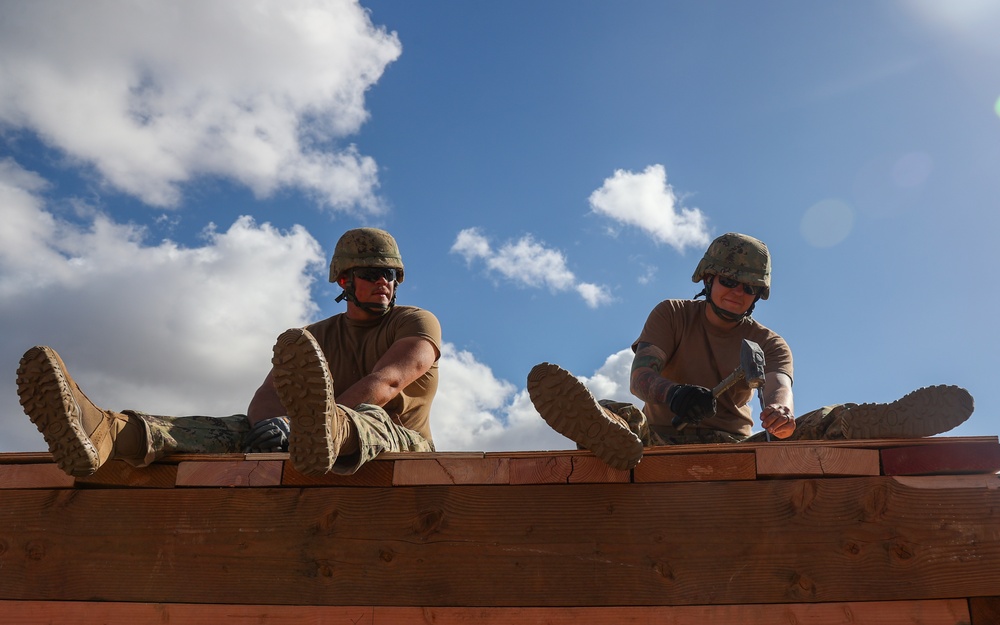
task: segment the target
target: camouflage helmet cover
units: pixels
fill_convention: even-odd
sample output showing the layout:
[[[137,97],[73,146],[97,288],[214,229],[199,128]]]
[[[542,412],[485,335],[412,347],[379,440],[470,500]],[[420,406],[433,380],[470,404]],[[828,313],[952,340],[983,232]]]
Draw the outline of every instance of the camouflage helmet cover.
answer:
[[[375,228],[359,228],[346,231],[337,242],[330,264],[330,282],[336,282],[346,270],[359,267],[381,267],[397,269],[397,283],[403,283],[404,267],[396,241],[388,232]]]
[[[748,285],[761,287],[760,297],[765,300],[769,298],[771,263],[768,248],[762,241],[747,235],[736,233],[727,233],[716,238],[710,245],[691,278],[693,282],[700,282],[708,275],[723,275]]]

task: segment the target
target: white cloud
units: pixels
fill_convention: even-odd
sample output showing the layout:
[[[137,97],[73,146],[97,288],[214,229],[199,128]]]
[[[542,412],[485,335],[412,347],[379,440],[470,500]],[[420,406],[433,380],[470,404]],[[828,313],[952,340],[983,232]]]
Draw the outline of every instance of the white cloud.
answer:
[[[440,451],[517,451],[575,449],[575,444],[550,428],[534,408],[524,388],[496,378],[488,366],[477,361],[471,353],[458,350],[451,344],[445,344],[440,363],[441,381],[432,416],[436,447]],[[641,404],[628,390],[632,353],[630,348],[608,357],[602,367],[591,376],[577,376],[597,398]]]
[[[380,212],[376,163],[352,146],[335,144],[358,130],[367,118],[363,95],[402,52],[397,36],[371,24],[368,13],[352,0],[221,0],[185,3],[94,0],[84,3],[35,0],[0,5],[0,123],[29,130],[76,161],[93,167],[104,183],[156,206],[174,206],[180,201],[182,184],[200,175],[217,175],[234,179],[262,198],[283,187],[301,188],[331,209]]]
[[[34,344],[47,344],[58,350],[81,385],[95,401],[113,409],[131,408],[164,414],[226,414],[244,412],[254,390],[268,371],[273,340],[283,329],[311,322],[318,310],[310,294],[313,271],[325,265],[325,256],[316,240],[300,226],[284,233],[243,216],[223,232],[209,226],[202,247],[185,248],[169,241],[147,246],[141,229],[119,224],[99,212],[82,228],[51,215],[33,190],[40,186],[32,175],[8,163],[0,167],[0,205],[4,206],[5,227],[0,229],[0,325],[8,330],[0,335],[0,358],[12,372],[24,351]],[[13,384],[0,385],[0,417],[10,422],[0,446],[9,451],[43,450],[45,444],[20,409]]]
[[[526,235],[516,241],[504,243],[499,249],[494,250],[488,239],[476,227],[460,231],[450,252],[462,255],[468,264],[482,259],[488,271],[521,286],[535,288],[546,288],[554,292],[576,290],[590,308],[594,308],[613,301],[605,286],[588,283],[578,282],[576,277],[568,267],[566,258],[560,251],[549,248],[535,241],[531,235]]]
[[[209,226],[202,247],[186,248],[169,241],[148,245],[141,229],[119,224],[95,210],[85,227],[69,223],[48,212],[37,192],[45,186],[39,178],[9,162],[0,162],[0,204],[11,228],[0,228],[0,325],[8,330],[0,336],[0,359],[13,372],[22,353],[35,344],[51,345],[62,355],[72,375],[97,404],[115,410],[130,408],[153,413],[222,415],[244,412],[251,396],[270,367],[272,341],[281,330],[313,321],[318,311],[310,292],[313,274],[325,267],[325,257],[316,240],[300,226],[284,233],[243,216],[224,231]],[[575,448],[572,443],[548,427],[533,408],[520,380],[516,384],[497,378],[488,365],[450,344],[443,345],[440,389],[433,408],[433,429],[439,450],[515,451]],[[0,452],[44,451],[44,440],[20,409],[14,384],[0,385],[0,417],[5,427]],[[592,377],[581,377],[597,397],[633,401],[627,390],[631,350],[612,355]],[[475,250],[476,237],[465,236]]]
[[[593,210],[624,224],[640,228],[658,242],[668,244],[682,253],[687,246],[704,247],[710,241],[705,216],[699,209],[681,208],[673,189],[667,182],[665,168],[659,164],[649,166],[641,173],[618,170],[590,195],[589,202]]]

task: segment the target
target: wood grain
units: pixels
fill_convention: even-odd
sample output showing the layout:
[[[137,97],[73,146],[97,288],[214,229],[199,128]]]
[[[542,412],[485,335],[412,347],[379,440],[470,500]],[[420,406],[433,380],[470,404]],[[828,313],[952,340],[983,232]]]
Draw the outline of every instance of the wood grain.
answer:
[[[963,486],[920,488],[921,478],[864,477],[858,478],[654,483],[497,486],[481,485],[362,488],[335,487],[18,490],[0,490],[0,599],[32,601],[119,601],[153,603],[258,604],[265,587],[269,603],[287,605],[558,607],[724,605],[891,601],[1000,596],[1000,490],[978,481]]]

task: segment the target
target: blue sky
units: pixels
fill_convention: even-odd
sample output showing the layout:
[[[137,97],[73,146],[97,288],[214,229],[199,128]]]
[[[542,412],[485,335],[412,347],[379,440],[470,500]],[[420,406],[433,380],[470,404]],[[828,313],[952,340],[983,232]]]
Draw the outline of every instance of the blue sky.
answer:
[[[269,367],[271,344],[282,330],[342,311],[325,271],[334,244],[343,230],[370,224],[395,234],[408,269],[398,300],[427,308],[442,320],[445,344],[433,429],[441,450],[563,449],[572,445],[542,423],[523,392],[527,372],[539,361],[557,362],[585,380],[598,396],[628,400],[629,347],[656,302],[695,295],[691,274],[710,239],[727,231],[742,231],[768,242],[775,263],[771,299],[758,305],[755,317],[784,336],[794,350],[797,413],[832,403],[890,401],[917,387],[938,383],[964,385],[976,397],[976,413],[951,435],[996,435],[995,365],[999,346],[992,318],[1000,303],[994,281],[1000,188],[1000,4],[982,1],[893,0],[829,2],[516,1],[488,2],[378,0],[356,3],[313,0],[203,3],[63,2],[0,3],[0,356],[8,365],[8,383],[0,386],[1,451],[41,451],[45,444],[18,406],[13,375],[22,352],[36,343],[56,347],[81,386],[103,407],[166,414],[241,413]]]

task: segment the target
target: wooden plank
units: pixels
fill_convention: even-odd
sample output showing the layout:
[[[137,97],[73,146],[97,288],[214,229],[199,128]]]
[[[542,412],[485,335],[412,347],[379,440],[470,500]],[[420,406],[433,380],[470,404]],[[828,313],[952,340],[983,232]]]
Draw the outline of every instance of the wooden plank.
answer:
[[[970,598],[969,602],[971,625],[995,625],[1000,624],[1000,596],[995,596],[991,597],[976,597]]]
[[[380,455],[380,458],[365,464],[355,473],[350,475],[343,475],[332,473],[317,476],[303,474],[296,470],[290,461],[284,464],[283,486],[337,486],[360,487],[388,487],[392,485],[394,469],[394,462],[382,460]]]
[[[87,602],[36,602],[0,601],[0,625],[47,625],[54,622],[81,625],[162,625],[166,623],[183,623],[187,625],[245,625],[264,623],[271,625],[374,625],[384,623],[404,623],[444,625],[505,625],[512,623],[527,625],[696,625],[712,624],[769,625],[775,623],[807,623],[811,625],[856,625],[860,623],[877,623],[881,625],[968,625],[969,609],[964,599],[892,602],[660,607],[564,608],[471,608],[348,606],[213,605]],[[997,625],[995,620],[982,622],[988,625]]]
[[[997,473],[1000,469],[1000,443],[959,443],[931,446],[913,446],[885,449],[881,451],[883,471],[884,475],[917,475],[979,473]]]
[[[176,482],[177,474],[177,464],[156,463],[147,467],[139,468],[134,467],[123,461],[113,460],[107,462],[94,474],[90,476],[77,478],[77,483],[98,486],[111,486],[153,488],[173,488]]]
[[[892,601],[1000,595],[1000,489],[987,487],[979,475],[962,488],[914,487],[929,478],[898,477],[614,484],[349,488],[1,490],[0,504],[0,599],[257,604],[265,587],[269,603],[288,605],[562,607],[755,604]]]
[[[454,484],[508,484],[510,480],[509,475],[509,459],[500,457],[450,458],[438,455],[437,457],[395,461],[394,466],[393,485],[400,486]]]
[[[519,485],[532,484],[543,484],[568,483],[573,471],[573,459],[568,456],[553,456],[549,457],[512,458],[509,463],[510,471],[510,483]]]
[[[756,480],[756,466],[755,455],[752,451],[746,453],[663,455],[644,457],[634,470],[634,478],[636,482],[669,482],[731,480]]]
[[[818,477],[841,476],[876,476],[880,474],[879,451],[875,449],[832,448],[820,445],[789,447],[780,442],[756,447],[756,458],[757,476],[762,477]]]
[[[56,464],[9,464],[0,466],[0,489],[53,488],[73,488],[75,478],[65,473]]]
[[[191,486],[254,487],[276,486],[282,483],[282,462],[277,460],[263,461],[213,461],[205,462],[191,461],[181,462],[177,467],[176,486]]]

